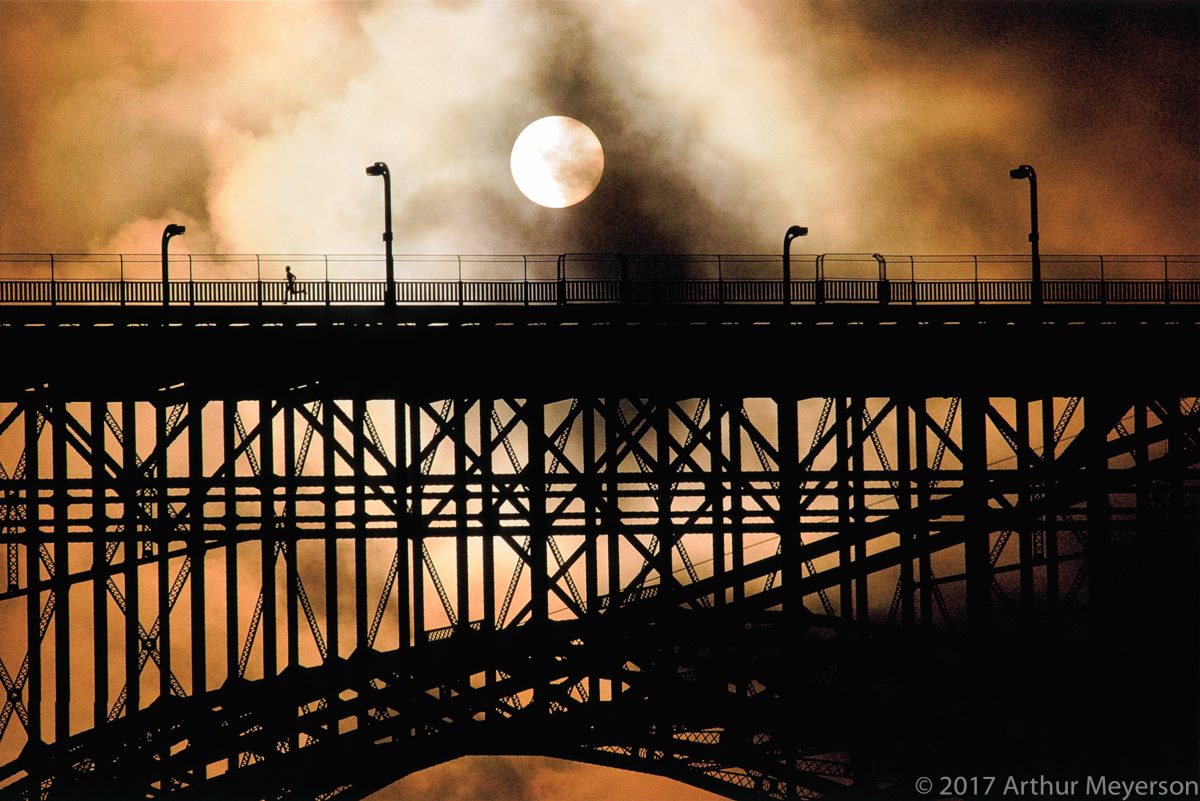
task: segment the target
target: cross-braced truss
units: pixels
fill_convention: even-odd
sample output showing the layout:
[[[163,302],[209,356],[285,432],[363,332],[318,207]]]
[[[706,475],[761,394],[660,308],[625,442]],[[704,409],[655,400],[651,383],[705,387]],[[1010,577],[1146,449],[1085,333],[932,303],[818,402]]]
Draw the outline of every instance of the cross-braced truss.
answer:
[[[119,791],[123,797],[361,797],[407,773],[464,753],[541,753],[658,772],[737,797],[837,797],[853,788],[889,786],[912,754],[865,739],[844,718],[921,665],[936,662],[982,633],[1118,613],[1125,549],[1191,533],[1200,485],[1200,399],[1193,397],[768,397],[383,398],[341,395],[316,383],[269,398],[206,397],[183,386],[115,402],[65,396],[45,386],[0,404],[0,542],[6,557],[0,650],[0,796],[65,797]]]

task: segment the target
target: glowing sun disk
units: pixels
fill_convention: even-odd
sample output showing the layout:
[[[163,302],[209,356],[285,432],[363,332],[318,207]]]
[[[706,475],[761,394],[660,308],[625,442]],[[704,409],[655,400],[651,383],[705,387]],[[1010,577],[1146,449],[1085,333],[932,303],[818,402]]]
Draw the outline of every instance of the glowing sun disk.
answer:
[[[535,121],[526,127],[517,138],[513,146],[510,163],[514,181],[525,196],[537,204],[551,208],[563,208],[579,203],[591,194],[600,181],[604,166],[603,150],[598,138],[587,126],[575,119],[563,116],[548,116]]]

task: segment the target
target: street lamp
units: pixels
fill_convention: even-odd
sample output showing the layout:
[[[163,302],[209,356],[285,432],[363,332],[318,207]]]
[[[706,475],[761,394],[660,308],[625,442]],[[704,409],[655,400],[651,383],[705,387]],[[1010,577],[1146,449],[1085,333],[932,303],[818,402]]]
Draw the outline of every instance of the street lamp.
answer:
[[[1010,170],[1010,178],[1016,180],[1029,179],[1030,188],[1031,230],[1029,236],[1032,254],[1032,288],[1031,297],[1033,304],[1038,305],[1042,304],[1042,291],[1038,225],[1037,184],[1035,169],[1030,165],[1024,164]]]
[[[168,224],[164,229],[161,242],[162,274],[162,305],[165,307],[169,305],[168,260],[168,244],[171,237],[184,234],[186,231],[186,226],[175,224]]]
[[[366,167],[366,175],[371,176],[382,176],[384,180],[385,224],[385,230],[383,234],[386,250],[386,267],[385,306],[390,308],[395,306],[396,301],[395,297],[392,223],[390,181],[390,173],[386,164],[382,162],[377,162],[372,165]]]
[[[786,306],[791,304],[791,276],[790,249],[793,238],[807,236],[808,228],[794,225],[787,229],[784,239],[783,250],[783,301]]]

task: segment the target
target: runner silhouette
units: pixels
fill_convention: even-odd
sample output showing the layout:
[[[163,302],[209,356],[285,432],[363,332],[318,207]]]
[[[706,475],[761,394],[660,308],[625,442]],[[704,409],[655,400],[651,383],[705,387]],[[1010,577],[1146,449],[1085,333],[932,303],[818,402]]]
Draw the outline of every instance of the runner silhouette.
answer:
[[[284,300],[285,306],[291,296],[306,294],[306,290],[296,288],[296,276],[291,271],[290,265],[286,265],[285,270],[287,282],[286,292]]]

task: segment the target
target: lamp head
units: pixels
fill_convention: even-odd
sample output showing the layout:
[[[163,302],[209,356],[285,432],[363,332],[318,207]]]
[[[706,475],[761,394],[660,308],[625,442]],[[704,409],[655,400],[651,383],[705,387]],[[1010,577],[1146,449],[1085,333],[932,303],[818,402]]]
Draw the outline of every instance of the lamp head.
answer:
[[[382,176],[388,174],[388,168],[386,164],[382,162],[377,162],[372,165],[366,167],[365,171],[368,176]]]
[[[1010,178],[1017,180],[1029,178],[1033,172],[1033,168],[1029,165],[1021,165],[1010,170]]]
[[[164,230],[164,236],[168,237],[185,234],[186,230],[186,226],[175,224],[168,224]]]
[[[787,229],[785,236],[788,240],[798,237],[806,236],[808,232],[807,227],[797,226],[799,225],[793,225]]]

